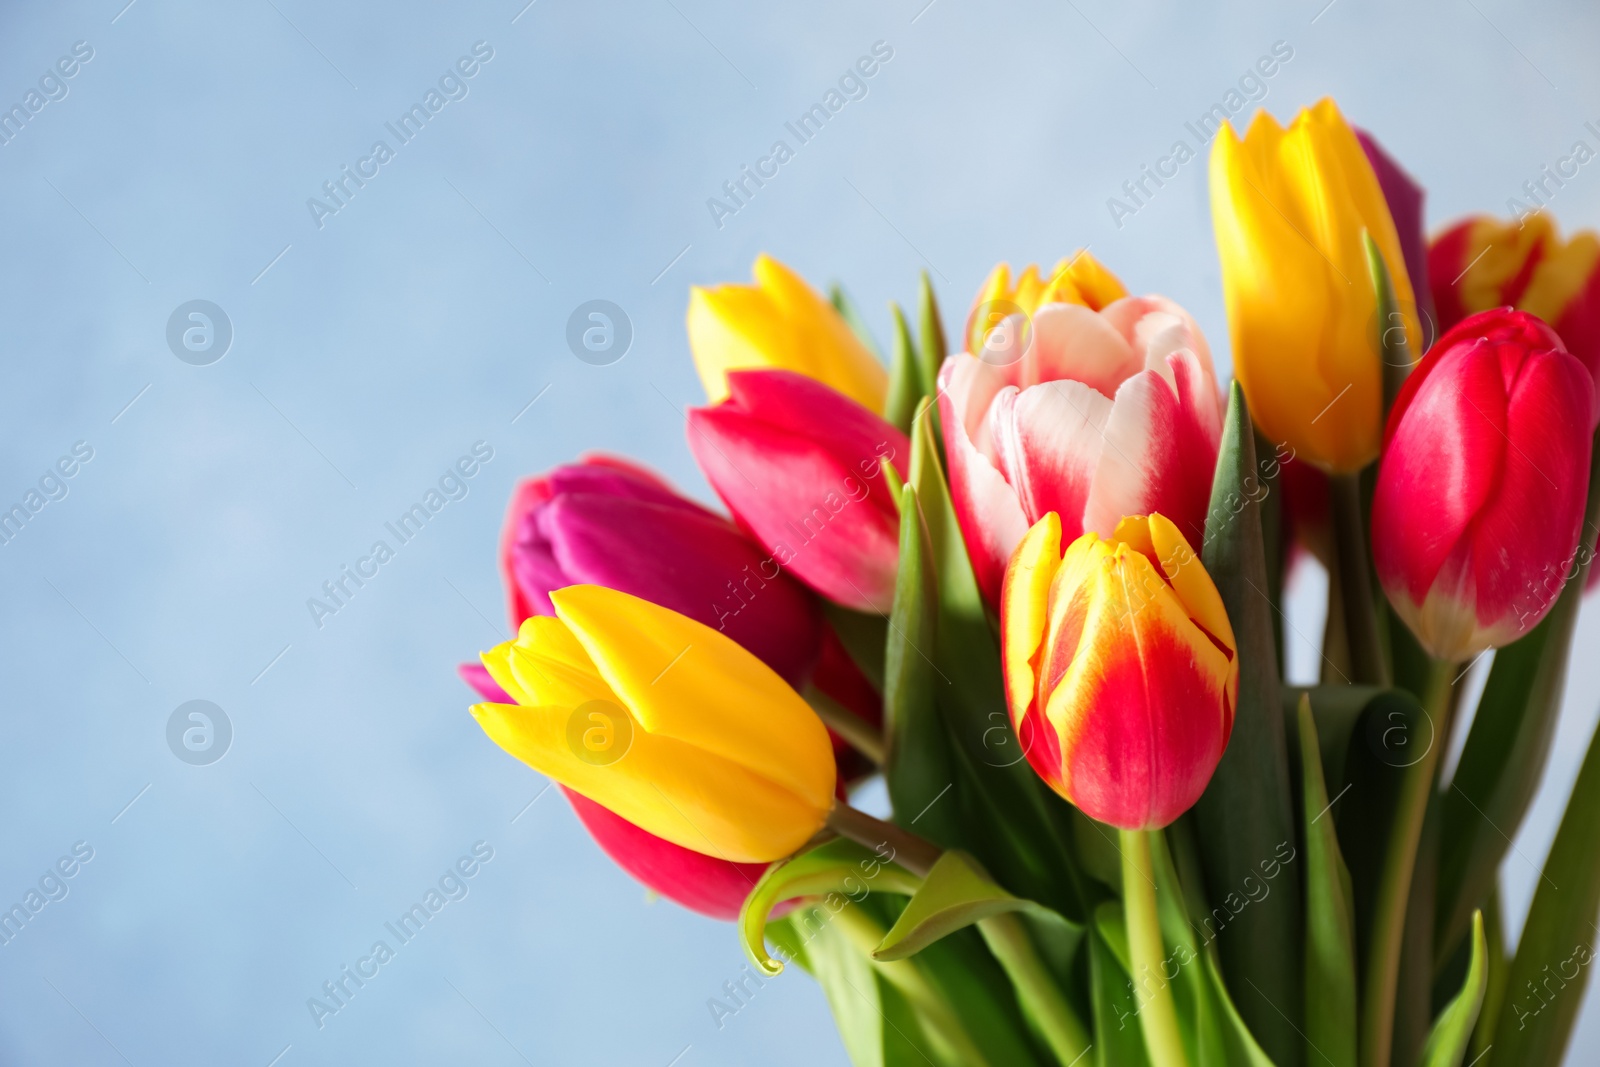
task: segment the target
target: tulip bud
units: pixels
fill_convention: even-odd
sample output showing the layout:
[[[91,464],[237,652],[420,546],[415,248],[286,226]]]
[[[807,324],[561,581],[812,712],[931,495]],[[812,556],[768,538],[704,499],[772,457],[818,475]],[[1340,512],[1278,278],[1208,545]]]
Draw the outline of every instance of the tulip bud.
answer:
[[[1597,413],[1589,374],[1546,324],[1527,313],[1502,309],[1471,316],[1446,333],[1406,381],[1390,415],[1373,504],[1371,528],[1374,564],[1391,604],[1435,659],[1458,661],[1525,635],[1552,607],[1579,545]]]
[[[1498,307],[1512,307],[1539,317],[1550,324],[1572,354],[1580,360],[1595,380],[1596,399],[1600,404],[1600,239],[1593,231],[1580,231],[1564,242],[1548,214],[1539,211],[1506,223],[1484,216],[1465,219],[1438,236],[1429,248],[1429,267],[1441,330],[1449,330],[1466,316]]]
[[[728,375],[729,397],[718,405],[690,410],[688,440],[700,468],[739,523],[769,552],[774,560],[810,588],[846,608],[887,614],[892,600],[898,553],[899,510],[881,474],[881,463],[888,460],[903,477],[910,448],[905,434],[847,397],[805,376],[786,371],[737,371]]]
[[[836,772],[827,731],[810,707],[773,671],[725,635],[667,609],[617,591],[596,586],[572,586],[552,594],[556,617],[533,616],[524,622],[518,637],[482,655],[488,672],[516,704],[476,704],[472,712],[491,739],[514,756],[646,832],[688,849],[735,863],[763,863],[789,856],[821,828],[834,803]]]
[[[887,393],[887,373],[832,305],[784,265],[762,253],[754,263],[755,286],[725,285],[710,289],[692,287],[687,319],[690,347],[710,403],[717,403],[728,395],[727,373],[743,369],[780,369],[806,375],[847,396],[876,413],[883,411]]]
[[[1037,265],[1029,264],[1013,285],[1008,264],[1003,262],[995,266],[979,291],[969,315],[966,342],[968,353],[982,353],[989,333],[1009,315],[1018,312],[1031,318],[1040,307],[1054,303],[1076,304],[1097,311],[1128,295],[1121,281],[1084,249],[1070,257],[1062,259],[1047,278],[1041,278]]]
[[[1245,392],[1256,427],[1271,441],[1287,443],[1298,455],[1333,473],[1359,472],[1380,450],[1382,376],[1376,296],[1367,264],[1366,237],[1370,235],[1385,263],[1412,353],[1421,352],[1421,335],[1401,244],[1381,188],[1363,149],[1330,98],[1301,113],[1287,131],[1264,111],[1258,113],[1242,141],[1229,127],[1216,138],[1211,158],[1211,201],[1237,376]]]
[[[736,920],[746,896],[765,871],[765,864],[737,864],[690,850],[648,833],[566,786],[557,784],[594,840],[615,863],[648,888],[699,914],[727,921]],[[490,676],[480,664],[463,664],[459,669],[462,678],[490,703],[512,704],[516,703]]]
[[[502,535],[501,560],[511,598],[513,628],[531,614],[554,614],[550,592],[575,584],[603,585],[658,604],[717,629],[750,650],[797,688],[809,680],[820,655],[823,624],[815,599],[750,538],[724,518],[682,496],[651,472],[619,459],[595,456],[522,482],[513,495]]]
[[[1001,598],[1001,638],[1007,698],[1012,722],[1032,766],[1055,791],[1096,820],[1128,830],[1164,828],[1199,800],[1221,757],[1232,730],[1238,683],[1236,643],[1223,603],[1205,568],[1176,527],[1159,514],[1126,518],[1108,540],[1087,532],[1061,553],[1061,521],[1051,512],[1028,530],[1008,568]]]
[[[998,604],[1006,564],[1028,527],[1050,512],[1058,513],[1068,541],[1089,529],[1109,536],[1123,515],[1159,511],[1171,517],[1188,538],[1201,539],[1221,432],[1221,400],[1204,337],[1188,312],[1163,297],[1121,297],[1098,309],[1088,304],[1053,302],[1008,319],[1021,342],[1014,353],[997,349],[998,332],[990,331],[982,348],[948,357],[939,374],[939,398],[953,504],[980,588],[989,604]],[[1120,282],[1082,253],[1077,270],[1095,280],[1096,299],[1121,290]]]

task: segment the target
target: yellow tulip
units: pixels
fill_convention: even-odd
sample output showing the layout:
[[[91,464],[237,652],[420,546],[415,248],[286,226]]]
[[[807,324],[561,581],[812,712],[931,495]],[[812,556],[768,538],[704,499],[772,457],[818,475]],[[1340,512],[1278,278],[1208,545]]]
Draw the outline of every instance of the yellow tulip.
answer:
[[[821,828],[834,802],[836,768],[828,732],[806,702],[764,663],[720,632],[650,602],[601,586],[577,585],[550,594],[557,616],[533,616],[523,622],[518,637],[482,654],[491,677],[518,703],[475,705],[471,711],[492,741],[525,763],[652,834],[689,849],[734,862],[763,863],[789,856]]]
[[[969,317],[966,341],[968,353],[981,354],[986,333],[1018,309],[1031,318],[1040,306],[1053,303],[1077,304],[1098,311],[1129,294],[1120,280],[1084,250],[1058,262],[1048,279],[1041,277],[1037,264],[1029,264],[1012,284],[1009,264],[1002,262],[993,269],[979,291]]]
[[[1420,331],[1399,238],[1377,179],[1360,144],[1330,98],[1301,113],[1286,131],[1265,111],[1259,112],[1241,141],[1230,126],[1217,137],[1210,161],[1211,202],[1236,370],[1256,422],[1263,434],[1332,473],[1360,471],[1378,455],[1381,434],[1382,366],[1375,295],[1368,270],[1363,232],[1370,234],[1388,268],[1413,358],[1420,356]]]
[[[764,253],[754,263],[755,286],[724,285],[713,288],[692,287],[687,315],[687,326],[691,350],[710,403],[717,403],[728,396],[727,372],[744,369],[777,369],[795,371],[819,381],[879,414],[884,410],[888,381],[885,369],[858,338],[835,308],[794,272]]]

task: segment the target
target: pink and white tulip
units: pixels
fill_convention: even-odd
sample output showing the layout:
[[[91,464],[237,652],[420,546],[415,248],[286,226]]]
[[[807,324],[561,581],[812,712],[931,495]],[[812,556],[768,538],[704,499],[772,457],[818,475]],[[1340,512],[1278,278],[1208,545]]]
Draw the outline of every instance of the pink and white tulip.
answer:
[[[1075,304],[1045,304],[1027,322],[1019,314],[991,332],[983,352],[951,355],[939,375],[941,413],[954,506],[983,594],[997,605],[1008,559],[1029,528],[1050,511],[1060,515],[1064,544],[1089,531],[1109,537],[1124,516],[1160,513],[1169,517],[1193,544],[1201,544],[1221,430],[1222,403],[1206,341],[1189,313],[1163,297],[1120,298],[1099,311]]]

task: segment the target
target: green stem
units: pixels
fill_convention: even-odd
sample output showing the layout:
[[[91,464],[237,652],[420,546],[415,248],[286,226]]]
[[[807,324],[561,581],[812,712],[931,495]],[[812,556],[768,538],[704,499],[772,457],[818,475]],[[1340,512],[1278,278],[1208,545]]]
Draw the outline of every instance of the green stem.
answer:
[[[1360,1064],[1364,1067],[1390,1067],[1399,966],[1408,903],[1428,801],[1434,789],[1439,761],[1448,736],[1446,721],[1455,664],[1436,660],[1431,665],[1423,706],[1431,727],[1428,748],[1418,761],[1405,767],[1377,891],[1363,985]]]
[[[1009,977],[1021,1003],[1031,1019],[1036,1023],[1062,1067],[1078,1063],[1093,1043],[1082,1022],[1042,960],[1024,924],[1015,913],[1004,913],[979,921],[978,928],[988,946]]]
[[[1389,671],[1381,647],[1367,546],[1367,532],[1364,520],[1358,474],[1334,474],[1329,476],[1330,499],[1334,522],[1338,577],[1350,656],[1355,674],[1354,683],[1389,686]]]
[[[1188,1067],[1188,1059],[1182,1042],[1171,985],[1163,978],[1164,944],[1160,928],[1151,842],[1152,831],[1121,830],[1123,896],[1134,985],[1150,995],[1138,1011],[1142,1032],[1153,1067]]]
[[[815,687],[808,686],[804,696],[821,721],[854,749],[880,767],[885,763],[885,742],[881,733],[872,725]]]
[[[919,877],[926,877],[942,853],[934,844],[898,826],[878,819],[839,800],[829,814],[825,824],[841,836],[874,850],[886,844],[893,850],[892,861]]]

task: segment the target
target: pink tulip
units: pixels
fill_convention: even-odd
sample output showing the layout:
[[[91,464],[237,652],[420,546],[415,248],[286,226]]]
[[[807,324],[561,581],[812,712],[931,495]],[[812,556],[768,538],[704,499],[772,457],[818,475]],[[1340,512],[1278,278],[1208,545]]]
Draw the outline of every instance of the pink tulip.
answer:
[[[645,886],[689,909],[713,918],[731,921],[737,917],[747,894],[764,872],[767,865],[734,863],[687,849],[645,831],[584,796],[563,786],[559,787],[590,834],[611,859]],[[516,703],[490,677],[482,665],[474,663],[460,666],[460,674],[487,702]]]
[[[548,592],[573,584],[597,584],[638,596],[723,631],[798,688],[809,680],[820,655],[823,624],[817,603],[801,585],[783,573],[766,552],[728,520],[682,496],[655,474],[622,460],[593,455],[522,482],[514,493],[501,538],[501,563],[508,587],[513,629],[531,614],[553,614]]]
[[[880,472],[886,459],[903,475],[910,451],[906,436],[863,406],[811,378],[787,370],[735,371],[727,374],[729,397],[716,405],[690,410],[688,439],[700,468],[741,526],[786,570],[819,594],[850,609],[887,613],[892,600],[897,561],[899,517],[896,503]]]
[[[1554,603],[1579,548],[1597,412],[1590,374],[1543,320],[1524,312],[1498,308],[1467,317],[1443,336],[1408,378],[1390,414],[1373,504],[1372,535],[1374,566],[1391,603],[1434,658],[1458,661],[1517,639],[1540,621]]]
[[[1098,312],[1073,303],[1040,306],[1029,321],[1019,314],[991,332],[983,353],[949,356],[939,374],[940,401],[951,488],[957,515],[983,594],[997,605],[1007,562],[1029,527],[1049,512],[1060,514],[1063,544],[1090,530],[1109,538],[1123,516],[1162,513],[1194,544],[1201,545],[1221,430],[1221,401],[1206,343],[1193,319],[1173,302],[1154,296],[1121,298]]]

